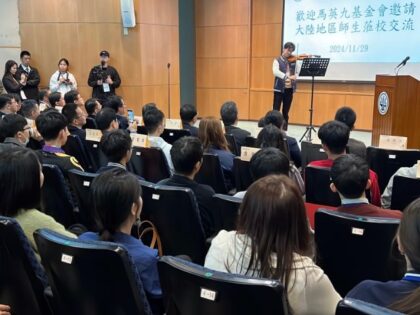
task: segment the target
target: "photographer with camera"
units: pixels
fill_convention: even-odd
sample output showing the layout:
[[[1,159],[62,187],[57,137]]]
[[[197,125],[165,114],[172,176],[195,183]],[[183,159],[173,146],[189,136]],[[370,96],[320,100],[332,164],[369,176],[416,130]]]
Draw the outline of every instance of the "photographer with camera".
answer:
[[[104,103],[109,96],[115,95],[115,89],[119,87],[121,83],[120,77],[116,69],[108,64],[110,56],[109,52],[104,50],[100,52],[100,58],[101,64],[96,66],[91,69],[88,80],[88,85],[93,88],[92,97],[98,99],[100,103]]]
[[[65,58],[61,58],[58,63],[58,70],[51,76],[49,86],[51,92],[59,92],[63,95],[72,90],[77,90],[77,83],[75,78],[73,74],[68,71],[69,65],[69,61]]]

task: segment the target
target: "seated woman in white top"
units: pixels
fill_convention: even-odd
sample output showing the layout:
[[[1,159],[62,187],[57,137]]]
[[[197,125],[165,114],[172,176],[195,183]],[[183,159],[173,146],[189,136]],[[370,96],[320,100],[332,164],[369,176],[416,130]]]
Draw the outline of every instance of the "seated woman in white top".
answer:
[[[74,75],[68,72],[69,65],[69,61],[65,58],[61,58],[58,63],[58,70],[51,76],[50,81],[49,87],[52,92],[59,92],[63,95],[72,90],[77,90],[77,83]]]
[[[262,278],[279,279],[285,287],[287,295],[288,306],[293,315],[321,315],[335,314],[335,309],[340,297],[321,268],[316,265],[308,255],[312,252],[309,229],[304,204],[299,191],[294,182],[285,175],[271,175],[260,179],[252,184],[247,191],[240,208],[237,226],[237,231],[221,231],[213,240],[205,261],[205,266],[210,269]]]

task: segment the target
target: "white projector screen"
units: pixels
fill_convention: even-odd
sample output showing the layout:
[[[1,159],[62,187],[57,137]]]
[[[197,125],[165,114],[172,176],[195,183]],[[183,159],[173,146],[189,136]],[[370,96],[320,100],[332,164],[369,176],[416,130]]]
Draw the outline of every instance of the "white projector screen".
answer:
[[[324,80],[353,81],[374,81],[376,74],[395,74],[395,68],[406,56],[410,57],[407,65],[400,70],[399,75],[411,75],[420,80],[420,1],[414,0],[394,1],[382,0],[285,0],[283,31],[283,42],[294,42],[297,48],[295,53],[301,54],[305,53],[320,55],[325,58],[330,58],[330,65]]]

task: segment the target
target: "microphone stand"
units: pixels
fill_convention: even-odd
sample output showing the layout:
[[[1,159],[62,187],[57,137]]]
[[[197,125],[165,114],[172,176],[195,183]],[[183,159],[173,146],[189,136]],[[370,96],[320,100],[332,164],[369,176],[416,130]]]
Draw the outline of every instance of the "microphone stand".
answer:
[[[167,71],[168,80],[168,84],[167,82],[168,86],[168,118],[171,118],[171,113],[170,96],[170,68],[171,64],[169,62],[167,65],[168,73]]]

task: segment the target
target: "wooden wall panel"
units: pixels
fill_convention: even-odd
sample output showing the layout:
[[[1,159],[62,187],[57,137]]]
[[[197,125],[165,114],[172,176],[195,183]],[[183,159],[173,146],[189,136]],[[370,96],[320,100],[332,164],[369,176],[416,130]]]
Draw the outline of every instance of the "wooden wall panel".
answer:
[[[203,89],[197,88],[197,100],[199,100],[197,104],[198,111],[198,115],[201,117],[211,116],[220,117],[220,108],[223,103],[227,101],[233,101],[238,104],[239,110],[239,118],[244,120],[248,119],[249,115],[248,107],[242,106],[240,105],[244,104],[248,104],[249,96],[249,89]]]
[[[196,6],[196,27],[209,26],[244,25],[249,25],[249,17],[250,11],[249,0],[196,0],[195,4]]]

